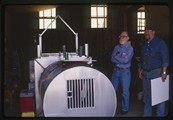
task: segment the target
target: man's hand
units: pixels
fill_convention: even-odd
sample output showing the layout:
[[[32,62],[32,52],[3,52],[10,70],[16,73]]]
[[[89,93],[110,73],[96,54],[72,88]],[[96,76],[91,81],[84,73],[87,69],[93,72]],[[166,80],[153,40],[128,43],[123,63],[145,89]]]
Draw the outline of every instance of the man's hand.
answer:
[[[138,74],[139,78],[143,80],[144,78],[142,75],[142,69],[139,68],[138,70]]]
[[[163,83],[164,82],[167,76],[166,70],[167,72],[167,67],[165,66],[163,66],[162,71],[162,75],[161,75]]]
[[[167,76],[167,74],[162,73],[162,77],[161,75],[162,79],[163,83],[164,82]]]

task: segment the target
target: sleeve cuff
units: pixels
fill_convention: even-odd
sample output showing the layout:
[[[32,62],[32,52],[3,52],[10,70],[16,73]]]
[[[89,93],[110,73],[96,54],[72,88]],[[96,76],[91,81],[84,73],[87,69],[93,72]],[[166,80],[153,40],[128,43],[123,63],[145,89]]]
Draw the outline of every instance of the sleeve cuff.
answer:
[[[166,67],[170,64],[166,63],[165,63],[161,66],[166,66]]]

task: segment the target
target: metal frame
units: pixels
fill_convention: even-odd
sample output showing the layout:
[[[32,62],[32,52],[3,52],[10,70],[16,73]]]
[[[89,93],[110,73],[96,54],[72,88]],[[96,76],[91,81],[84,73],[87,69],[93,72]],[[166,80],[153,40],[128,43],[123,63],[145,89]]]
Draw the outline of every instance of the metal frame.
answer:
[[[58,18],[66,25],[75,36],[75,40],[76,50],[77,55],[78,53],[78,33],[77,33],[64,21],[60,15],[58,15],[55,17],[56,18],[51,21],[51,22],[45,29],[40,35],[39,33],[39,44],[37,46],[37,56],[39,59],[42,55],[42,37],[43,35],[47,30],[52,23]]]

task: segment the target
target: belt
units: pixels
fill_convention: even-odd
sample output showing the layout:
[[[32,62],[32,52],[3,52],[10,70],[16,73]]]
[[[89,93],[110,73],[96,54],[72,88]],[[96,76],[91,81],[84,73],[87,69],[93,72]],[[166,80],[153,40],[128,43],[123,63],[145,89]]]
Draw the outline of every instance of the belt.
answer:
[[[125,70],[130,68],[123,68],[115,67],[114,70]]]
[[[148,72],[158,69],[162,69],[160,68],[156,68],[154,69],[144,69],[142,70]]]

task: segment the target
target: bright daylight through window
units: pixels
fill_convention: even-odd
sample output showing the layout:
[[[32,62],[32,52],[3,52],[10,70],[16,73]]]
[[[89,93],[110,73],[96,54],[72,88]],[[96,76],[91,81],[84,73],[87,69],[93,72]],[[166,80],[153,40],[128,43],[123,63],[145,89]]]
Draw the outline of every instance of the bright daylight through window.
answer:
[[[146,23],[145,18],[145,7],[144,6],[140,8],[139,7],[137,14],[137,34],[144,34],[145,27]]]
[[[52,21],[55,19],[56,15],[56,8],[51,8],[53,9],[42,10],[44,11],[39,11],[39,29],[45,29],[51,22]],[[56,29],[56,19],[49,27],[48,29]]]
[[[91,5],[91,28],[107,28],[107,5]]]

